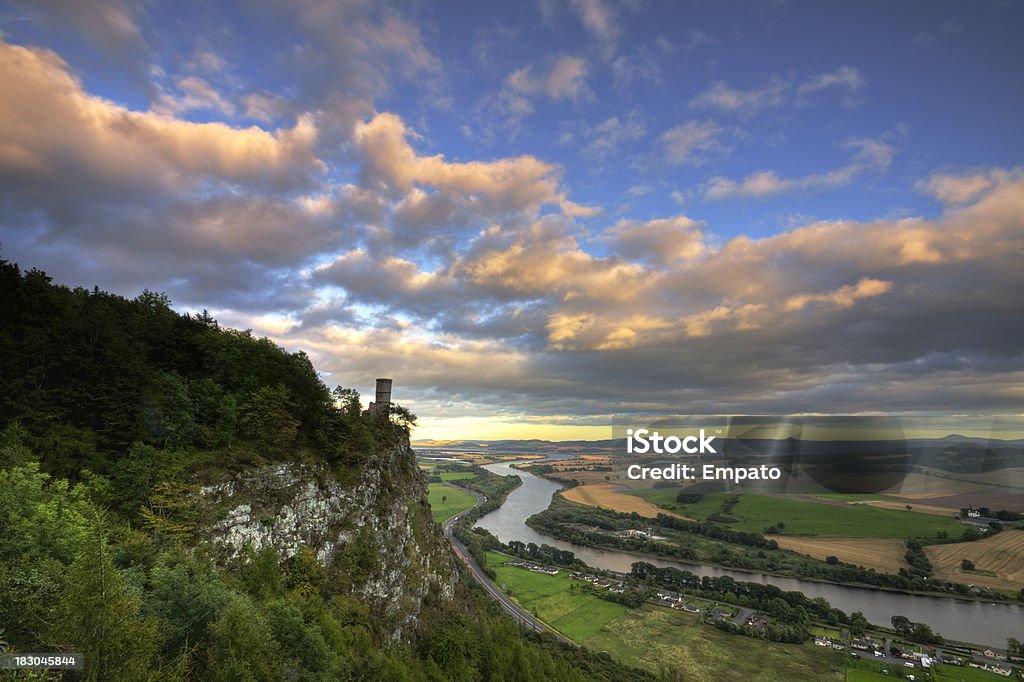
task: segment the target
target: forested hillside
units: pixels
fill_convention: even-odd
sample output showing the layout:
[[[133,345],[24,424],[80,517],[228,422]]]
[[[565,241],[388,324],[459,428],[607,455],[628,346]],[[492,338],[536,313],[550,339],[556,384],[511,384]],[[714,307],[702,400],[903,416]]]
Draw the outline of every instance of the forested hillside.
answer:
[[[388,421],[362,414],[354,391],[327,389],[304,353],[289,354],[270,341],[219,326],[209,315],[179,315],[163,295],[147,292],[132,300],[104,292],[55,286],[44,273],[0,260],[0,629],[0,645],[14,652],[84,652],[87,669],[63,679],[116,680],[562,680],[639,679],[641,674],[587,653],[525,635],[458,575],[426,504],[425,485],[408,448],[408,427],[414,417],[401,409]]]

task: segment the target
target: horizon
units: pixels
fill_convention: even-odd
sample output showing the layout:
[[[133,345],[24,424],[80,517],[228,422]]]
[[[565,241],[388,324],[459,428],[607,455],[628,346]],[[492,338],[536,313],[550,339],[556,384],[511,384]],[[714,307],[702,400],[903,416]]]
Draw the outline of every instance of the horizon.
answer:
[[[204,6],[98,0],[94,5],[0,1],[0,257],[48,273],[56,282],[135,296],[146,290],[166,292],[178,312],[208,311],[221,322],[307,353],[326,384],[356,388],[367,399],[376,375],[395,378],[395,400],[420,416],[417,440],[601,440],[611,434],[617,415],[809,413],[1019,417],[1024,398],[1024,296],[1024,210],[1024,89],[1021,4],[904,3],[894,7],[799,2],[726,5],[543,0],[524,4],[228,3]]]

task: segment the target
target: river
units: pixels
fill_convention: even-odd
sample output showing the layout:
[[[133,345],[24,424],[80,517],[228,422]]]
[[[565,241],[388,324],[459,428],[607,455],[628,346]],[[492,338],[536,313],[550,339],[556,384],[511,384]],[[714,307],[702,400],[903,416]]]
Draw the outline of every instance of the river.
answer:
[[[549,507],[553,493],[562,487],[558,484],[502,463],[483,467],[498,475],[519,475],[524,484],[511,493],[502,507],[482,517],[477,524],[491,532],[503,542],[517,540],[527,543],[546,544],[574,552],[577,557],[592,567],[628,573],[633,563],[641,560],[662,567],[678,567],[702,576],[732,576],[735,580],[775,585],[786,591],[799,591],[812,598],[821,597],[845,612],[861,611],[871,623],[888,626],[893,615],[903,615],[916,622],[924,622],[946,638],[1001,648],[1005,648],[1008,636],[1024,640],[1024,606],[905,594],[726,569],[714,566],[689,564],[652,557],[643,557],[619,551],[596,549],[563,541],[541,534],[526,525],[525,519]]]

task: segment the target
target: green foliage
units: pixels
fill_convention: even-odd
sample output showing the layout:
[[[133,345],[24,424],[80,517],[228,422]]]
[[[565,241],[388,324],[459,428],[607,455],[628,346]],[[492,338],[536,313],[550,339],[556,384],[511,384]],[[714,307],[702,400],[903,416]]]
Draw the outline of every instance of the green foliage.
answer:
[[[254,553],[250,551],[248,560],[242,571],[243,582],[249,594],[258,599],[270,599],[282,594],[282,578],[278,554],[276,549],[270,545]]]
[[[332,397],[337,407],[343,412],[351,417],[358,417],[361,410],[361,397],[357,390],[353,388],[344,388],[340,386],[336,386],[332,391]]]
[[[253,392],[242,406],[240,422],[242,433],[257,442],[257,448],[265,454],[279,454],[293,445],[300,423],[293,415],[296,407],[287,388],[282,383],[275,386],[264,386]]]
[[[274,682],[283,678],[279,668],[279,644],[275,641],[267,619],[251,600],[236,593],[210,629],[206,666],[211,680],[230,682],[241,681]]]
[[[149,578],[149,589],[144,596],[144,611],[158,618],[164,625],[164,652],[169,658],[203,642],[208,629],[218,615],[231,601],[235,594],[222,577],[194,557],[180,550],[160,555],[151,571]]]
[[[57,611],[58,616],[51,637],[62,650],[83,652],[86,661],[85,680],[144,680],[149,678],[159,646],[159,624],[155,619],[143,616],[140,611],[141,600],[112,560],[107,538],[106,521],[98,512],[89,522],[89,536],[71,565]]]
[[[73,557],[83,536],[85,506],[78,496],[72,494],[66,481],[51,481],[50,476],[40,471],[38,462],[30,462],[23,465],[0,470],[0,560],[23,563],[50,556],[66,563]]]
[[[306,623],[300,608],[285,599],[278,599],[268,604],[266,608],[269,623],[274,639],[278,643],[282,659],[281,664],[288,673],[288,679],[320,679],[320,675],[331,670],[335,664],[334,657],[317,625]]]
[[[176,480],[164,480],[154,485],[147,504],[139,511],[143,522],[156,539],[180,542],[190,537],[194,530],[198,513],[190,486]]]
[[[324,442],[323,433],[338,418],[359,419],[358,412],[338,410],[305,353],[288,354],[269,340],[254,337],[250,332],[221,329],[209,315],[177,315],[165,295],[147,291],[133,301],[97,290],[56,286],[44,273],[34,270],[23,272],[16,266],[0,259],[0,318],[4,321],[0,336],[0,426],[20,422],[29,442],[43,457],[43,469],[61,478],[76,479],[83,466],[104,475],[134,441],[162,448],[232,448],[243,424],[243,407],[248,409],[247,431],[267,453],[282,457],[296,448]]]

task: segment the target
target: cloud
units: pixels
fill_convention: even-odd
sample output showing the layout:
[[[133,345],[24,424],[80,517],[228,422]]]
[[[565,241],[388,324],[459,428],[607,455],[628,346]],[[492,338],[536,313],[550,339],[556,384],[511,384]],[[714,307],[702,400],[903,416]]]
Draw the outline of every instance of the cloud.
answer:
[[[595,126],[588,128],[585,132],[588,142],[583,150],[584,156],[592,160],[601,161],[618,152],[621,146],[626,143],[638,140],[644,137],[646,131],[638,116],[634,113],[622,120],[617,116],[610,117]]]
[[[781,106],[786,100],[790,86],[788,82],[774,75],[766,84],[760,87],[747,90],[732,88],[722,81],[715,82],[711,87],[691,100],[690,106],[694,108],[719,110],[744,115],[751,115],[763,109]]]
[[[302,29],[297,48],[280,53],[281,63],[309,63],[280,93],[219,80],[193,49],[182,52],[197,68],[168,81],[167,99],[139,110],[89,92],[62,58],[47,50],[0,43],[0,231],[5,257],[53,270],[63,282],[104,285],[132,296],[144,286],[166,289],[179,304],[209,307],[225,322],[268,333],[291,349],[307,349],[331,381],[352,385],[364,377],[394,374],[403,398],[427,419],[441,415],[513,414],[516,419],[645,411],[736,412],[1016,409],[1024,376],[1020,343],[1024,313],[1018,291],[1024,290],[1024,177],[1019,169],[942,169],[914,186],[941,202],[933,218],[908,213],[874,220],[812,220],[764,237],[722,237],[714,225],[674,211],[633,218],[615,206],[607,219],[572,201],[560,166],[541,154],[484,158],[433,153],[438,140],[417,135],[407,117],[374,111],[368,102],[404,79],[443,79],[443,71],[416,27],[385,6],[308,2],[279,15]],[[766,169],[737,179],[712,178],[704,189],[707,198],[743,198],[840,187],[888,168],[896,151],[890,135],[844,142],[845,158],[822,172],[784,176]],[[543,102],[586,102],[594,63],[565,54],[536,62],[505,88],[529,109]],[[760,111],[818,93],[848,94],[865,89],[845,67],[786,82],[776,105],[772,79],[748,92],[723,85],[707,106],[727,111]],[[586,159],[609,159],[646,134],[641,117],[609,112],[569,130]],[[691,165],[719,152],[730,127],[697,117],[659,136],[666,161]],[[183,118],[199,110],[204,120],[241,115],[266,125],[246,127]],[[627,196],[653,191],[642,176]]]
[[[791,102],[794,96],[803,98],[824,90],[845,90],[844,105],[852,106],[858,103],[856,97],[867,85],[867,79],[853,66],[840,66],[833,70],[812,76],[796,85],[792,79],[772,75],[762,86],[748,89],[742,89],[731,87],[723,81],[718,81],[691,100],[690,106],[694,108],[720,111],[745,116],[751,116],[763,110],[781,107]]]
[[[281,15],[292,18],[309,39],[292,56],[306,61],[301,72],[316,75],[310,85],[321,87],[329,83],[354,91],[360,96],[374,96],[386,92],[395,80],[409,81],[419,78],[433,78],[442,72],[441,62],[426,45],[418,26],[404,17],[389,3],[334,2],[330,0],[302,0],[298,3],[282,0],[276,0]]]
[[[616,50],[620,32],[617,13],[610,4],[602,0],[570,0],[570,4],[587,31],[599,40],[602,46],[602,51],[606,58],[612,56]]]
[[[705,185],[704,195],[706,199],[719,200],[733,198],[761,198],[788,192],[801,191],[815,191],[847,185],[857,177],[869,172],[885,171],[891,163],[895,150],[892,146],[880,140],[863,138],[848,141],[843,147],[855,151],[848,164],[826,173],[812,174],[796,178],[781,178],[773,171],[757,171],[738,181],[720,176],[712,177]]]
[[[702,224],[683,215],[646,221],[622,220],[604,231],[599,239],[610,246],[615,253],[629,260],[652,263],[663,266],[668,266],[678,261],[696,258],[707,251]]]
[[[588,61],[577,56],[561,55],[547,58],[540,63],[520,68],[510,73],[505,79],[492,106],[496,114],[502,118],[505,126],[515,135],[523,119],[534,113],[534,101],[543,98],[553,101],[567,101],[577,103],[591,99],[593,94],[586,82],[588,71]]]
[[[543,94],[553,100],[578,100],[589,95],[585,82],[587,74],[587,62],[583,58],[563,55],[554,59],[544,73],[537,73],[538,69],[531,67],[524,67],[513,72],[505,79],[505,89],[519,95],[532,96]]]
[[[560,169],[556,165],[544,162],[532,156],[522,156],[487,162],[448,162],[443,155],[419,156],[407,140],[413,135],[397,115],[383,113],[356,126],[354,140],[366,158],[362,173],[364,185],[403,196],[409,194],[416,187],[428,186],[449,194],[459,202],[476,204],[485,212],[533,212],[546,203],[557,205],[565,212],[576,215],[591,211],[569,201],[559,182]]]
[[[59,177],[70,186],[84,180],[88,184],[106,183],[127,186],[147,184],[158,187],[187,187],[202,177],[235,182],[253,182],[273,186],[295,186],[324,171],[324,165],[316,156],[317,126],[311,115],[304,115],[293,128],[271,132],[253,127],[240,130],[221,123],[195,123],[152,112],[133,111],[84,91],[80,82],[71,75],[66,64],[53,52],[0,42],[0,170],[31,172],[34,177],[52,184]]]
[[[915,187],[918,191],[931,196],[944,203],[951,204],[960,204],[974,200],[980,195],[1013,178],[1020,178],[1023,172],[1018,169],[1008,172],[1000,168],[988,171],[970,174],[956,175],[938,173],[916,183]]]
[[[857,284],[844,286],[829,292],[814,294],[801,294],[788,298],[782,307],[787,311],[799,311],[811,304],[817,304],[842,308],[851,308],[858,300],[882,295],[892,289],[892,282],[868,278],[864,277]]]
[[[804,95],[827,89],[839,88],[855,93],[866,87],[867,81],[856,68],[848,66],[841,66],[833,71],[816,75],[798,86],[796,91],[798,95]]]
[[[126,48],[137,48],[143,45],[142,33],[137,22],[137,15],[142,9],[140,4],[124,0],[94,0],[90,2],[66,2],[62,0],[15,0],[15,4],[41,16],[49,22],[59,26],[68,26],[87,38],[95,45],[107,50],[114,51]]]
[[[236,112],[236,106],[223,96],[206,81],[196,76],[186,76],[178,79],[176,83],[178,93],[162,92],[153,110],[157,113],[175,116],[192,111],[206,111],[219,113],[232,118]]]
[[[665,132],[661,137],[665,158],[672,164],[698,164],[704,160],[704,155],[709,152],[721,150],[722,146],[717,139],[724,130],[711,121],[688,121]]]

